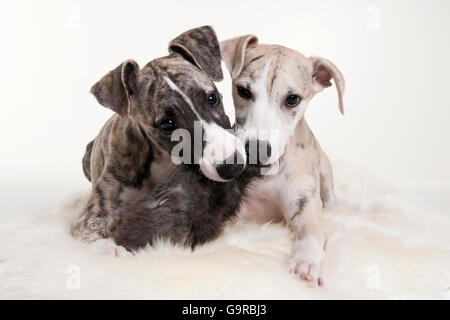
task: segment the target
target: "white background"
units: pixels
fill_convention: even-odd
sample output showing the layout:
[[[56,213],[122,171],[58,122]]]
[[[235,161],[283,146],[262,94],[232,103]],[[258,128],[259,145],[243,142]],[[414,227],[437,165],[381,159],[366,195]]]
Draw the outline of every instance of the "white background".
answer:
[[[5,1],[0,4],[1,61],[0,82],[1,97],[0,134],[0,219],[51,209],[65,195],[90,188],[81,171],[81,160],[85,146],[97,133],[112,112],[101,107],[89,93],[90,86],[108,71],[126,59],[133,58],[142,66],[154,58],[167,54],[167,45],[170,40],[187,29],[208,24],[214,27],[220,40],[253,32],[263,43],[283,44],[307,55],[315,54],[330,59],[340,68],[346,78],[347,88],[344,99],[346,113],[343,117],[338,112],[337,97],[334,87],[319,94],[311,103],[306,116],[321,145],[333,161],[347,162],[367,170],[396,187],[422,195],[444,210],[450,209],[450,153],[448,140],[450,133],[449,75],[450,71],[450,1],[268,1],[262,0],[248,1],[73,1]],[[221,91],[231,109],[229,84],[225,83]]]

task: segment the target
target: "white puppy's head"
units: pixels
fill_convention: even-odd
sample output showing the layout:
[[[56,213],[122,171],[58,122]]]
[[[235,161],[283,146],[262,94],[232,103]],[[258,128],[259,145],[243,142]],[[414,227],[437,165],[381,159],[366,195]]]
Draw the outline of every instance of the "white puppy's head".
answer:
[[[248,35],[221,42],[222,56],[231,75],[233,86],[233,98],[235,107],[237,132],[241,139],[246,142],[247,149],[252,149],[252,142],[258,141],[259,148],[253,147],[253,150],[259,150],[255,157],[250,151],[249,160],[256,159],[259,164],[272,164],[279,160],[284,153],[287,144],[296,126],[303,117],[309,101],[316,93],[331,85],[330,79],[334,79],[338,93],[340,110],[343,115],[343,94],[345,85],[343,76],[336,66],[328,60],[318,57],[305,57],[300,53],[282,46],[274,45],[259,45],[256,37],[252,35]],[[259,149],[266,148],[266,154]]]

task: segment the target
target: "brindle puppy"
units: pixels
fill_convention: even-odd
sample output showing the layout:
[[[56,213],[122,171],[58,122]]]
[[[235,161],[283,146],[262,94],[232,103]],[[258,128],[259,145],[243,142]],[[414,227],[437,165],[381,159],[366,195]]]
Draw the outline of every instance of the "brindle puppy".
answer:
[[[241,204],[247,193],[247,187],[259,173],[259,168],[255,165],[248,165],[240,176],[231,181],[217,183],[200,174],[197,165],[179,165],[166,182],[156,187],[150,195],[144,195],[138,200],[129,204],[117,225],[112,232],[112,237],[118,246],[122,246],[131,251],[153,244],[155,240],[160,239],[168,240],[175,244],[190,246],[193,250],[198,245],[217,238],[222,231],[226,221],[231,218],[239,211]]]
[[[169,55],[152,61],[140,70],[136,62],[129,59],[106,75],[92,87],[91,91],[101,105],[113,110],[116,114],[109,119],[95,139],[87,145],[86,152],[83,159],[83,169],[86,176],[92,183],[92,191],[86,206],[72,228],[73,235],[87,242],[110,237],[112,229],[121,217],[127,204],[148,194],[158,185],[167,180],[176,166],[171,159],[171,150],[179,141],[172,141],[172,132],[179,128],[187,129],[193,136],[194,124],[198,120],[202,125],[204,139],[201,147],[203,152],[213,148],[220,148],[226,151],[221,153],[202,152],[198,153],[192,148],[191,160],[198,162],[200,170],[207,178],[218,181],[225,181],[233,178],[240,174],[244,167],[243,162],[226,165],[221,164],[229,158],[245,159],[245,150],[241,141],[224,128],[230,128],[229,120],[224,111],[219,94],[213,82],[222,80],[220,47],[214,31],[211,27],[207,26],[185,32],[175,39],[169,45]],[[163,214],[159,219],[167,219]]]

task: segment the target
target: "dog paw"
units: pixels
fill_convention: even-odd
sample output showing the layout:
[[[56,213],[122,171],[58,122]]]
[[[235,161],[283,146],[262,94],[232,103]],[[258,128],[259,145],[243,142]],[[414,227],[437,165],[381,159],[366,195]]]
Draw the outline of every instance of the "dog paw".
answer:
[[[303,280],[308,282],[312,286],[323,286],[324,282],[320,266],[324,255],[324,251],[320,246],[319,242],[314,236],[306,236],[306,237],[295,242],[289,262],[289,269],[290,273],[298,275]]]
[[[320,266],[315,263],[312,263],[305,261],[300,260],[296,261],[292,261],[292,258],[289,264],[289,269],[290,273],[299,275],[301,279],[308,282],[312,286],[317,286],[315,285],[323,286],[323,278],[320,274]]]
[[[127,251],[124,247],[115,245],[116,246],[108,248],[106,252],[107,255],[113,256],[121,258],[125,257],[129,257],[133,256],[131,252]]]
[[[134,255],[123,247],[119,246],[111,239],[101,239],[92,243],[91,246],[96,252],[102,255],[104,255],[122,258],[126,257],[130,257]]]

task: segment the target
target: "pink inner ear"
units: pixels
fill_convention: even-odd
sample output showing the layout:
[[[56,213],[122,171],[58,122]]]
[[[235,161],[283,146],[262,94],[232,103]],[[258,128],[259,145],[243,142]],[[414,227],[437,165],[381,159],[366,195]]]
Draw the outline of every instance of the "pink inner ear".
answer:
[[[313,79],[323,87],[329,87],[332,85],[330,81],[332,77],[332,75],[326,67],[322,65],[317,65],[313,73]]]

